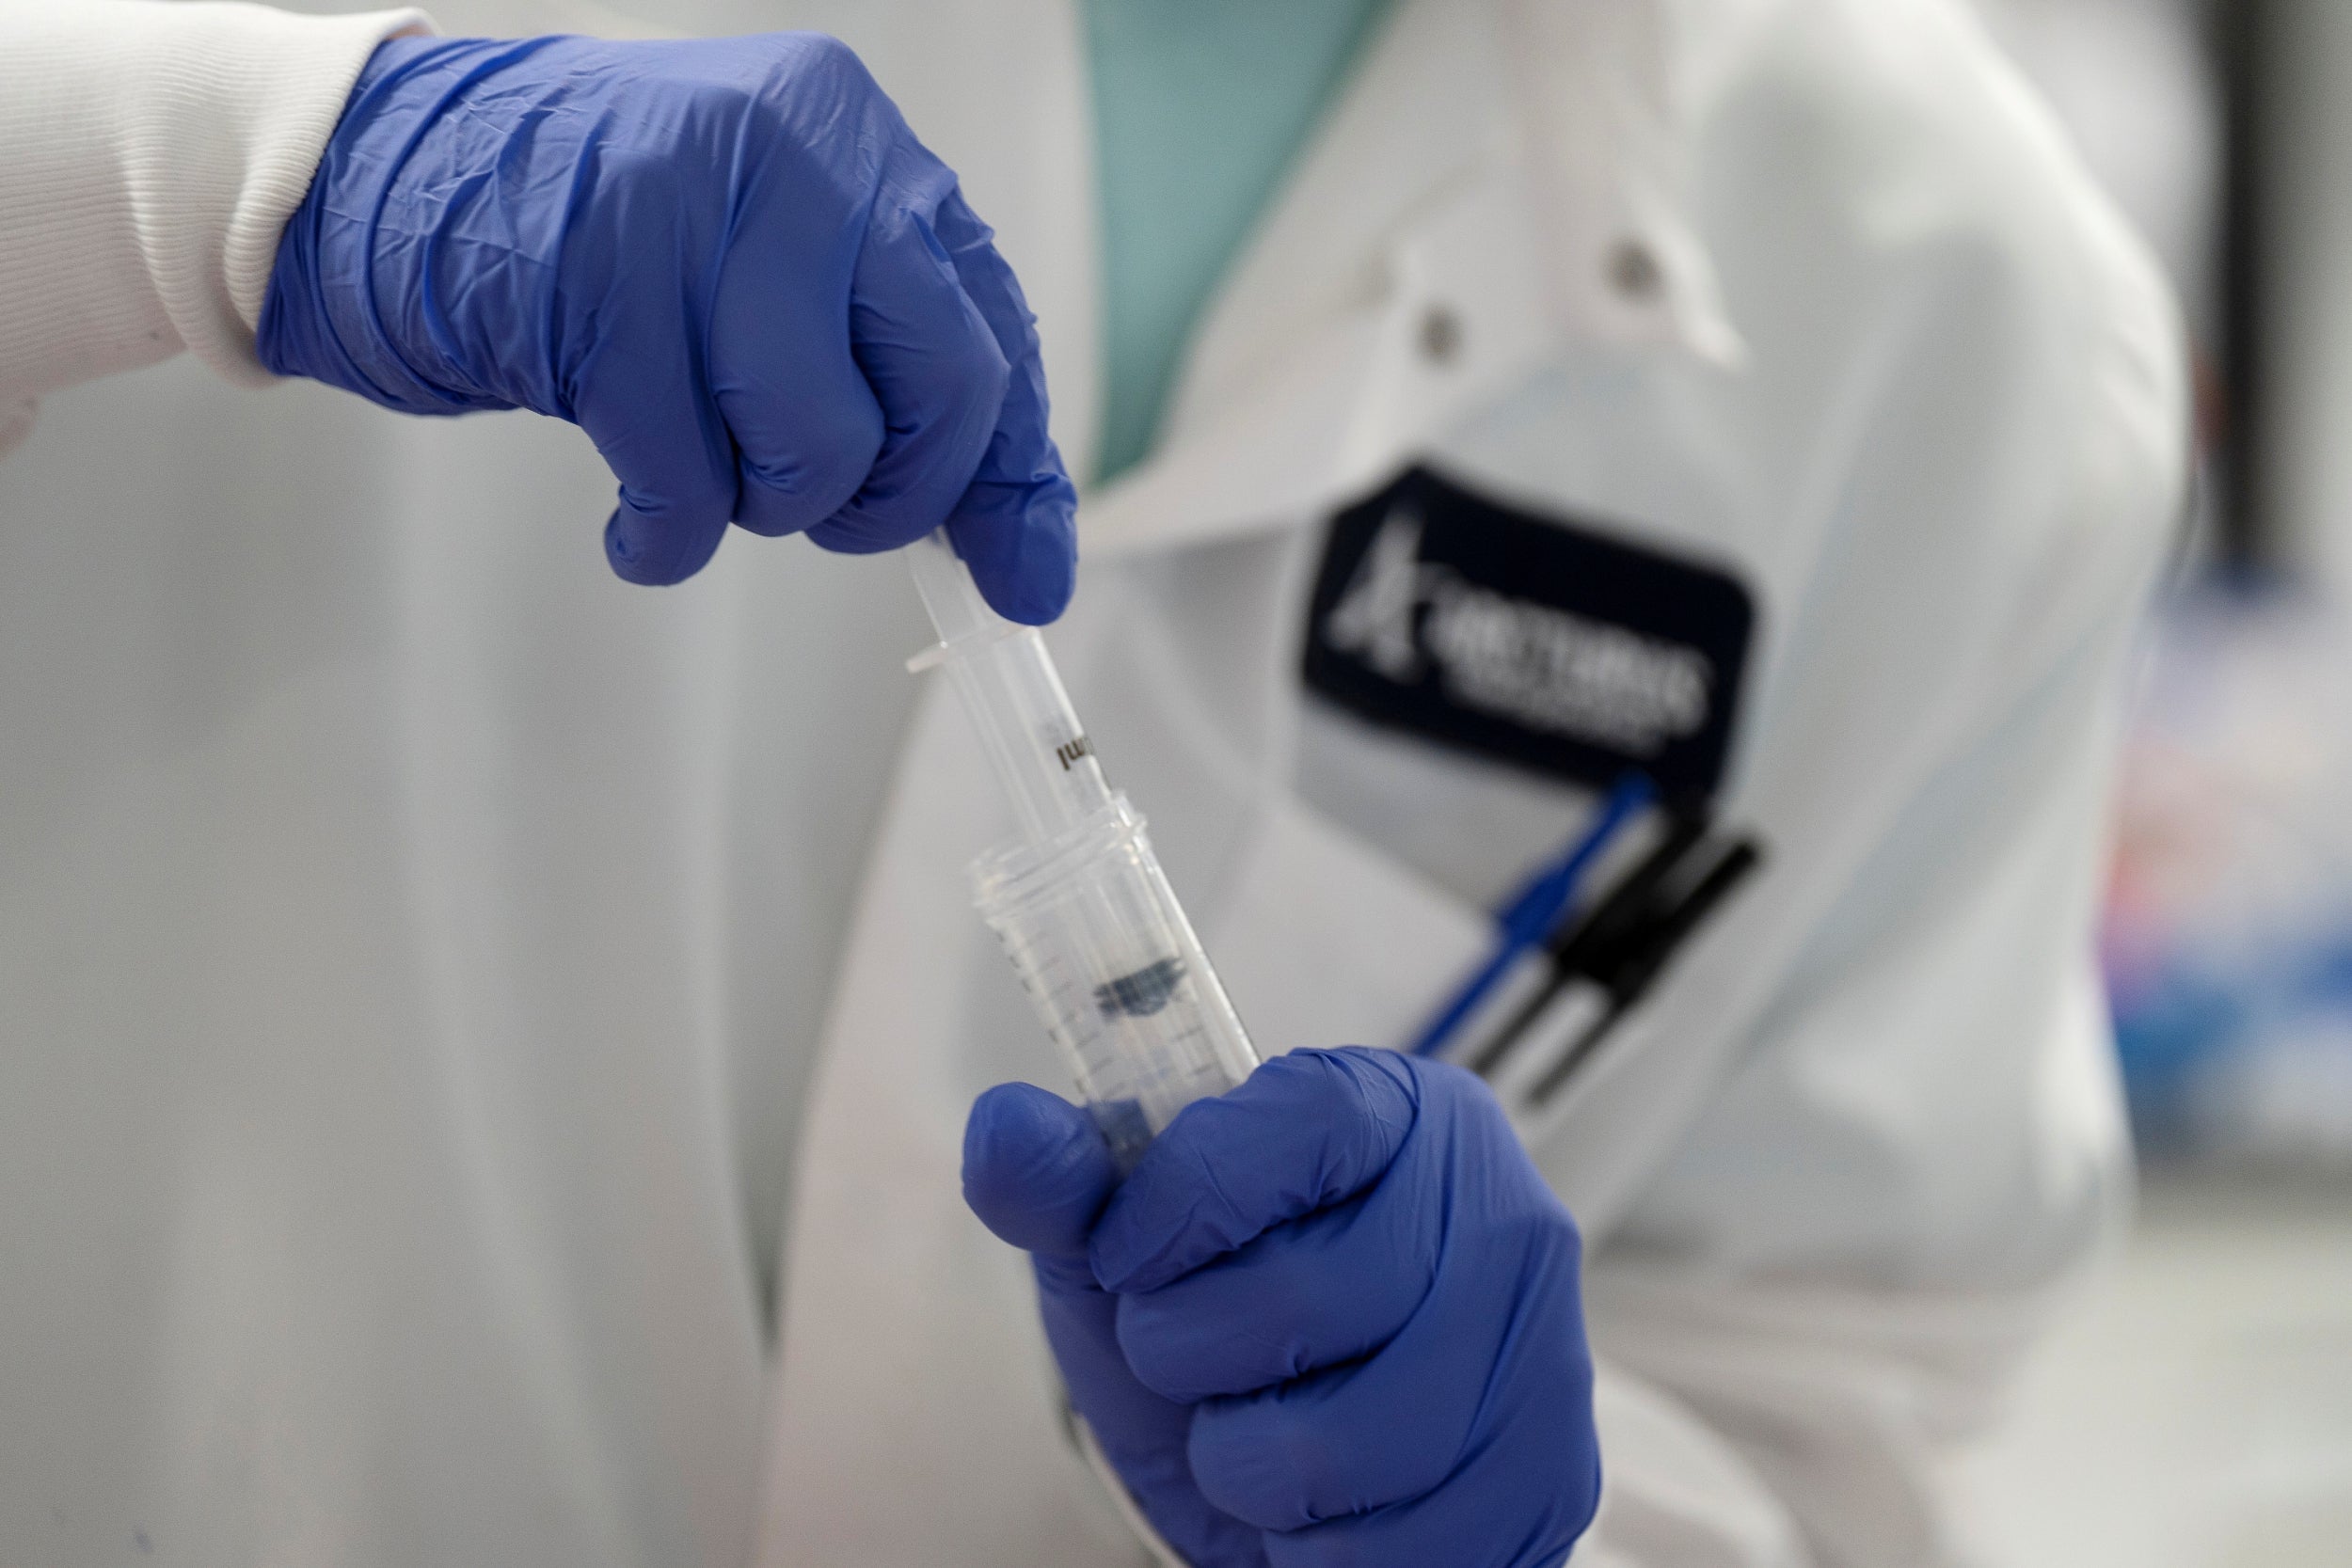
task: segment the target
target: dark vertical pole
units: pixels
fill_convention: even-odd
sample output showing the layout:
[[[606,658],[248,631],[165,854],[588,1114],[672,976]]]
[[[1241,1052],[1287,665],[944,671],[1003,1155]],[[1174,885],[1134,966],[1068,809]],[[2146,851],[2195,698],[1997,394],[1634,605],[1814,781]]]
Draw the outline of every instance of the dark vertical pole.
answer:
[[[2272,68],[2280,0],[2207,0],[2207,24],[2221,83],[2224,140],[2222,200],[2220,357],[2217,387],[2200,389],[2209,434],[2217,440],[2214,475],[2218,487],[2216,546],[2220,563],[2231,571],[2254,575],[2280,562],[2279,523],[2265,469],[2267,416],[2266,287],[2271,241],[2270,178],[2276,155]]]

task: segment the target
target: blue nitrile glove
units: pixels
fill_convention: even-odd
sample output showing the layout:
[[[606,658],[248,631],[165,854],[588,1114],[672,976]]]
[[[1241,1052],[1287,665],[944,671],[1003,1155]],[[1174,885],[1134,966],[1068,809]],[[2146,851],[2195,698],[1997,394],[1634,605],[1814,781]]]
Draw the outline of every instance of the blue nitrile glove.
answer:
[[[1045,1326],[1074,1406],[1153,1526],[1196,1568],[1549,1568],[1563,1561],[1597,1507],[1599,1470],[1574,1223],[1532,1165],[1490,1094],[1475,1076],[1439,1063],[1356,1048],[1298,1053],[1268,1062],[1232,1094],[1188,1107],[1149,1148],[1124,1185],[1087,1114],[1040,1088],[1006,1085],[980,1097],[967,1127],[963,1179],[966,1200],[996,1235],[1033,1253]]]
[[[864,553],[903,546],[946,524],[990,602],[1010,618],[1042,624],[1061,611],[1073,584],[1074,494],[1047,431],[1047,399],[1034,326],[1017,282],[945,165],[925,150],[853,55],[833,40],[803,34],[690,41],[394,40],[378,49],[358,79],[308,194],[283,233],[259,328],[259,354],[272,371],[323,379],[405,412],[437,414],[520,406],[581,424],[622,483],[605,541],[613,569],[632,582],[674,583],[707,562],[730,521],[769,535],[803,531],[825,548]]]

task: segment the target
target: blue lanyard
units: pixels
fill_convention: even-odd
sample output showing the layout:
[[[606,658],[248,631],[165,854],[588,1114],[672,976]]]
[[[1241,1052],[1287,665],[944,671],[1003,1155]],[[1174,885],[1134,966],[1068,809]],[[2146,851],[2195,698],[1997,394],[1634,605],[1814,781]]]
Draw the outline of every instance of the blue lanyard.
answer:
[[[1620,832],[1652,802],[1656,790],[1646,776],[1629,772],[1615,784],[1592,822],[1554,860],[1538,869],[1497,913],[1498,936],[1495,951],[1431,1018],[1407,1050],[1414,1055],[1432,1055],[1443,1048],[1521,958],[1547,942],[1573,903],[1593,863]]]

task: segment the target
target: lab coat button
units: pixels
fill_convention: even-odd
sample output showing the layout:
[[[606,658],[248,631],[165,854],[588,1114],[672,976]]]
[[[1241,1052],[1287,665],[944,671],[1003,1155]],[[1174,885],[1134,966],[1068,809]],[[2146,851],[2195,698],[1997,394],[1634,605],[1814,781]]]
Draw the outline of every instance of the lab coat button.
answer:
[[[1643,240],[1629,238],[1620,241],[1611,248],[1606,261],[1606,273],[1612,288],[1630,301],[1646,304],[1660,294],[1663,282],[1663,272],[1655,253]]]
[[[1450,307],[1441,304],[1430,306],[1423,315],[1421,325],[1420,343],[1423,356],[1433,364],[1447,365],[1452,363],[1461,352],[1464,331],[1460,317]]]

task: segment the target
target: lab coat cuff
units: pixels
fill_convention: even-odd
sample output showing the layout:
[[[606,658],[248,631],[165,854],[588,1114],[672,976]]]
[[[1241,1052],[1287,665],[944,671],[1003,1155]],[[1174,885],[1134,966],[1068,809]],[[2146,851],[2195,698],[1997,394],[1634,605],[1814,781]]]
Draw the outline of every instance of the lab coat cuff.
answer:
[[[313,18],[226,0],[156,5],[152,0],[90,0],[70,7],[0,0],[0,144],[11,149],[10,167],[0,171],[0,230],[10,235],[0,267],[0,406],[114,371],[152,363],[185,346],[229,380],[256,385],[271,380],[254,355],[254,333],[283,225],[304,198],[354,82],[377,45],[390,37],[431,29],[419,9]]]

